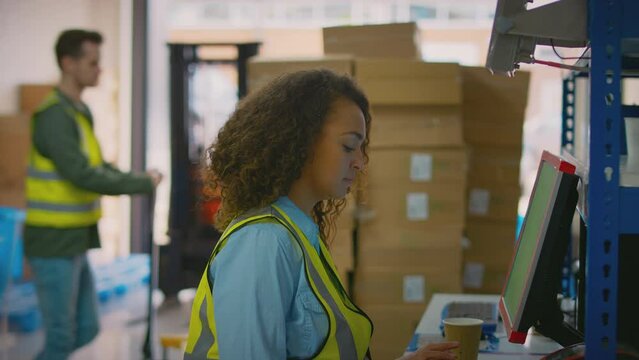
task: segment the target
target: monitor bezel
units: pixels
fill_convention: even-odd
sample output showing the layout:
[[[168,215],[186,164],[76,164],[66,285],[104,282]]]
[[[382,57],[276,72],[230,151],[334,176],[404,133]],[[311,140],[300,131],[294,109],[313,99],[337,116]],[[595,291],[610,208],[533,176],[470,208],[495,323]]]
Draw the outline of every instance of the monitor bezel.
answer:
[[[536,269],[545,240],[546,240],[548,227],[552,215],[545,218],[542,224],[543,228],[537,237],[534,257],[531,262],[527,272],[526,282],[523,293],[518,306],[514,315],[509,310],[505,303],[504,295],[510,278],[513,264],[519,250],[520,240],[525,232],[526,220],[524,220],[517,243],[516,247],[510,262],[509,269],[500,297],[499,306],[506,332],[509,341],[515,343],[524,343],[527,336],[527,332],[521,332],[516,330],[521,322],[526,304],[535,274],[535,272],[530,270]],[[546,212],[553,210],[554,205],[562,179],[565,174],[575,175],[576,167],[557,156],[547,151],[544,151],[540,161],[533,189],[530,198],[534,198],[537,189],[537,185],[544,164],[550,164],[556,170],[552,193],[546,206]],[[529,202],[526,214],[530,211],[532,201]]]

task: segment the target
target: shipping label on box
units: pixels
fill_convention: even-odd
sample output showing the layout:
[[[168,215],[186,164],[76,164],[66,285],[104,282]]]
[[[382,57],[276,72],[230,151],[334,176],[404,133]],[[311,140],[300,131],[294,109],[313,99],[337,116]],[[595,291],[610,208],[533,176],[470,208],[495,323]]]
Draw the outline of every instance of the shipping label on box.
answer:
[[[476,187],[469,183],[470,187],[468,197],[468,215],[469,219],[483,219],[509,221],[514,221],[517,219],[520,190],[519,186],[504,186],[498,187],[494,186],[490,187]]]
[[[464,267],[463,286],[466,288],[477,289],[482,287],[485,268],[484,264],[480,263],[466,262]]]
[[[403,296],[404,302],[411,303],[423,303],[425,300],[425,279],[423,275],[406,275],[403,279]]]
[[[371,186],[366,193],[366,203],[359,206],[367,210],[368,216],[364,218],[359,218],[360,227],[364,225],[382,229],[389,228],[422,229],[460,227],[464,224],[466,210],[465,201],[466,196],[464,188],[457,184],[411,183],[413,184],[399,185]]]
[[[483,293],[498,294],[502,292],[507,276],[508,269],[495,269],[483,263],[472,262],[465,264],[464,282],[464,291],[468,293]]]
[[[406,196],[406,213],[407,219],[411,221],[415,221],[428,220],[429,214],[428,193],[408,193]]]
[[[427,153],[412,153],[410,161],[410,179],[415,182],[429,182],[432,178],[433,159],[431,154]]]
[[[423,269],[418,268],[400,269],[373,267],[358,267],[355,272],[354,283],[354,293],[357,304],[365,308],[369,305],[392,305],[421,303],[426,304],[434,292],[461,292],[461,269],[461,264],[455,269],[442,268],[436,269]]]
[[[469,214],[474,215],[486,215],[489,213],[490,203],[490,192],[486,189],[481,189],[475,188],[470,190],[469,198],[468,207]]]
[[[393,184],[397,186],[416,183],[436,183],[457,184],[461,188],[465,187],[467,172],[467,154],[464,148],[443,149],[424,147],[406,149],[402,148],[394,148],[374,149],[369,152],[369,162],[367,172],[367,183],[371,188]]]

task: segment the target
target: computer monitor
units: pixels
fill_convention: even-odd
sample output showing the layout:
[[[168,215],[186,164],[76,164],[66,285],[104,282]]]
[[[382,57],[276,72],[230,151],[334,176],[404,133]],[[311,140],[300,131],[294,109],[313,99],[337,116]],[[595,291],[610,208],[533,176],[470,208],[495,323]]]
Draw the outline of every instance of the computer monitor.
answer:
[[[570,228],[578,197],[577,189],[578,177],[575,173],[575,166],[544,150],[541,159],[529,204],[499,303],[499,308],[504,324],[508,340],[515,343],[524,343],[529,328],[534,325],[537,331],[565,346],[583,341],[583,335],[565,322],[556,297],[561,291],[562,264],[570,242]]]

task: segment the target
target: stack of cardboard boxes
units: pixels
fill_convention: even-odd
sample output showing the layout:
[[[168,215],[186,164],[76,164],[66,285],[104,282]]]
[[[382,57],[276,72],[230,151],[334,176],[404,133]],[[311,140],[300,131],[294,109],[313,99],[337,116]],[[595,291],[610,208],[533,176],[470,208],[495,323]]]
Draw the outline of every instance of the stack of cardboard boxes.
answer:
[[[248,70],[249,91],[254,91],[281,74],[304,69],[325,68],[353,76],[370,101],[374,123],[371,129],[370,161],[363,191],[356,210],[358,227],[356,240],[352,236],[353,212],[347,209],[338,223],[337,234],[331,246],[333,256],[343,281],[347,269],[353,268],[353,241],[357,243],[353,292],[356,303],[369,314],[376,326],[371,350],[378,358],[393,358],[399,356],[408,343],[433,292],[461,292],[462,264],[461,238],[464,225],[467,169],[467,157],[462,134],[462,95],[460,67],[456,64],[430,64],[417,60],[420,53],[414,24],[381,25],[383,26],[332,28],[324,30],[326,56],[318,59],[284,59],[274,60],[256,59],[250,62]],[[379,32],[379,36],[371,36],[370,31]],[[388,51],[385,46],[392,46],[393,51]]]
[[[26,205],[25,194],[25,185],[27,170],[27,159],[31,141],[30,132],[30,117],[53,87],[53,85],[20,85],[19,90],[19,115],[0,116],[0,206],[24,209]]]
[[[329,241],[329,249],[340,278],[347,292],[351,294],[351,282],[352,278],[351,274],[354,269],[354,243],[355,229],[356,225],[355,220],[356,203],[354,197],[350,195],[346,197],[346,203],[345,207],[337,219],[335,233]]]
[[[466,233],[467,245],[464,250],[464,288],[465,292],[501,293],[511,259],[515,242],[518,206],[520,195],[519,171],[522,148],[522,136],[529,84],[529,73],[519,71],[515,78],[493,76],[486,68],[462,68],[463,80],[463,93],[464,137],[469,149],[469,158],[468,199]]]
[[[415,60],[393,59],[357,60],[355,76],[371,102],[374,121],[372,126],[369,155],[370,159],[361,206],[358,233],[357,261],[354,280],[354,294],[356,303],[368,313],[376,326],[371,348],[377,358],[396,358],[408,344],[433,292],[461,292],[461,241],[464,219],[467,157],[462,138],[461,106],[462,96],[460,67],[456,64],[430,64]]]
[[[26,205],[25,194],[25,181],[27,170],[27,158],[30,145],[30,134],[28,117],[25,115],[15,115],[11,116],[0,116],[0,207],[7,207],[24,209]]]

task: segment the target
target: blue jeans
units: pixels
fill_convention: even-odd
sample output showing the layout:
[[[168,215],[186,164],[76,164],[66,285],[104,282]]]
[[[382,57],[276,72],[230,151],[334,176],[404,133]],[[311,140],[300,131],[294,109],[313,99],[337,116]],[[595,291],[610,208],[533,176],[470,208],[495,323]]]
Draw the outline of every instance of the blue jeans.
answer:
[[[28,259],[31,266],[40,308],[43,318],[46,339],[44,348],[36,358],[38,360],[63,360],[68,358],[73,351],[90,342],[99,333],[99,321],[97,311],[97,300],[93,278],[86,254],[69,257],[58,257],[52,258],[32,257]]]

